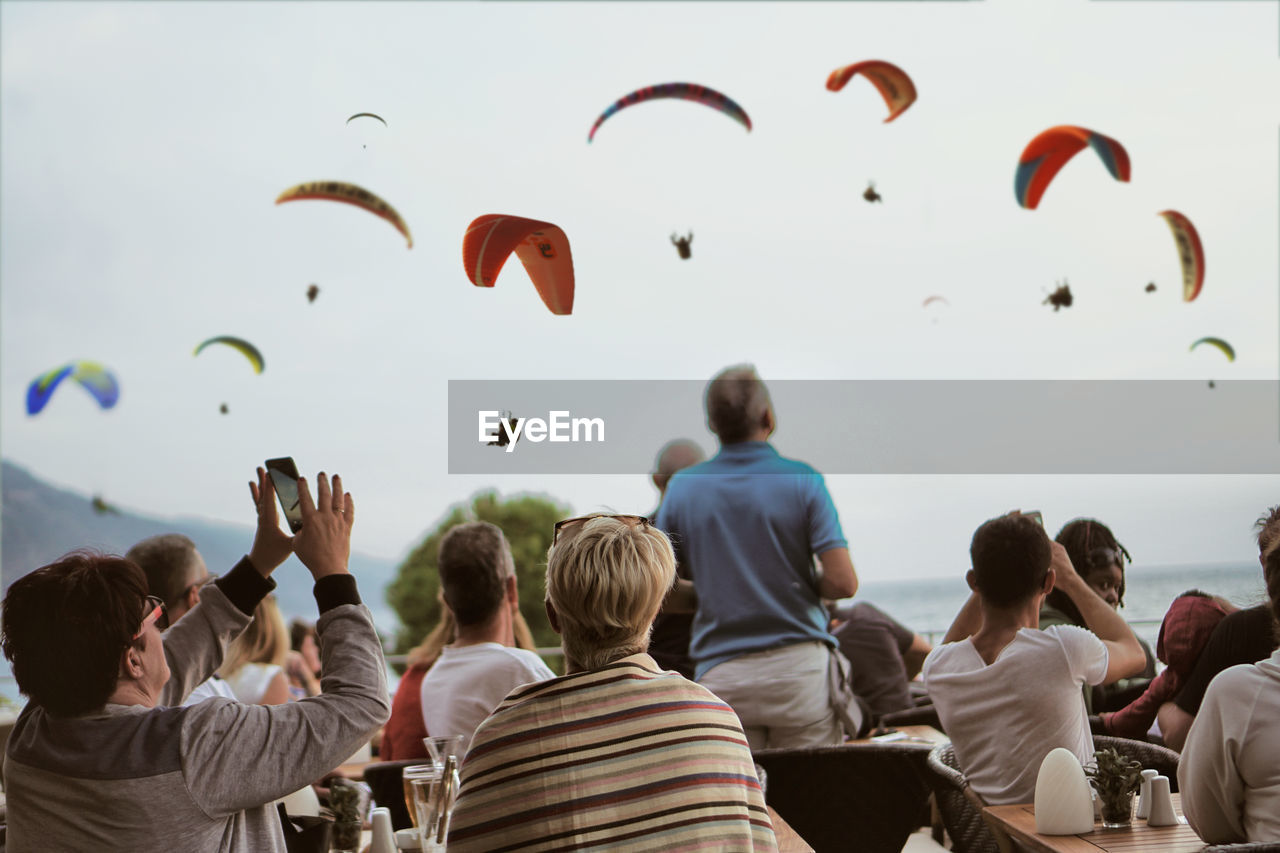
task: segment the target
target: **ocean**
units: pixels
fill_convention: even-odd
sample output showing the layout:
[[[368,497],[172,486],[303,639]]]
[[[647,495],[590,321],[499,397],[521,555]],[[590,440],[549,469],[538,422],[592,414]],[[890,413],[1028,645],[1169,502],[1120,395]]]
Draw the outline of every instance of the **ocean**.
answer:
[[[1120,612],[1133,625],[1135,632],[1155,650],[1160,621],[1173,599],[1186,590],[1195,588],[1225,597],[1239,607],[1248,607],[1266,600],[1261,568],[1256,562],[1208,565],[1154,566],[1132,567],[1126,571],[1125,607]],[[855,601],[868,601],[934,643],[939,642],[969,594],[961,571],[955,577],[889,581],[871,579],[861,581]],[[22,702],[5,660],[0,672],[0,695],[16,703]],[[395,626],[378,625],[385,632]]]

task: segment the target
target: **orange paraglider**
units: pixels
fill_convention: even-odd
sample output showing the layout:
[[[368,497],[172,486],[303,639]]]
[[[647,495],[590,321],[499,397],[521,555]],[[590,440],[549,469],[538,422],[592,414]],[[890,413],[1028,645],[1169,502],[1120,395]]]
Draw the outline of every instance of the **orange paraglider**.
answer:
[[[1062,125],[1051,128],[1038,135],[1029,143],[1021,154],[1015,176],[1015,195],[1020,206],[1029,209],[1035,209],[1047,187],[1059,170],[1077,153],[1086,147],[1092,147],[1114,179],[1123,182],[1130,181],[1130,161],[1127,153],[1118,141],[1082,127]]]
[[[470,223],[464,236],[463,247],[464,266],[468,279],[478,287],[493,287],[502,267],[513,252],[520,259],[546,307],[555,315],[567,315],[572,313],[575,285],[572,258],[568,238],[560,227],[548,222],[515,216],[488,214],[477,218]]]
[[[826,87],[832,91],[840,91],[855,74],[861,73],[875,86],[889,107],[890,113],[885,122],[891,122],[904,112],[916,99],[917,93],[913,81],[903,70],[888,62],[877,60],[866,60],[837,69],[828,76]]]

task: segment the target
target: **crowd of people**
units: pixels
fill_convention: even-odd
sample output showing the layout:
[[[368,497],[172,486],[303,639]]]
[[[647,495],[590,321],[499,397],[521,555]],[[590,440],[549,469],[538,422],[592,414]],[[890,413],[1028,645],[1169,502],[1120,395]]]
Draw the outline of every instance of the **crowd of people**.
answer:
[[[285,851],[277,802],[318,781],[375,736],[381,760],[426,758],[425,736],[461,736],[465,752],[449,835],[450,851],[654,845],[667,849],[777,849],[753,750],[833,745],[865,735],[888,715],[909,710],[935,714],[973,791],[989,804],[1031,802],[1041,758],[1058,746],[1091,763],[1094,731],[1156,739],[1183,751],[1178,773],[1185,815],[1206,842],[1280,840],[1280,507],[1259,519],[1258,546],[1269,603],[1242,610],[1196,589],[1172,602],[1153,655],[1122,617],[1128,549],[1097,519],[1075,518],[1051,540],[1038,519],[1016,511],[984,521],[973,535],[966,578],[972,593],[938,647],[868,602],[851,603],[859,584],[840,519],[821,474],[770,445],[777,418],[766,387],[749,365],[720,372],[706,387],[706,417],[720,447],[709,460],[694,443],[677,439],[661,449],[653,477],[659,504],[648,516],[600,514],[559,521],[547,553],[545,605],[564,652],[558,677],[538,655],[519,606],[516,566],[502,529],[482,521],[457,524],[439,542],[441,621],[412,652],[393,701],[388,694],[381,643],[347,566],[355,503],[338,476],[298,480],[303,526],[290,537],[278,524],[273,485],[262,469],[250,486],[258,524],[248,555],[219,577],[211,574],[191,539],[173,534],[143,540],[121,557],[75,552],[14,582],[3,602],[3,651],[28,702],[14,726],[4,757],[8,850],[79,849]],[[313,576],[319,620],[287,627],[272,597],[272,573],[292,552]]]

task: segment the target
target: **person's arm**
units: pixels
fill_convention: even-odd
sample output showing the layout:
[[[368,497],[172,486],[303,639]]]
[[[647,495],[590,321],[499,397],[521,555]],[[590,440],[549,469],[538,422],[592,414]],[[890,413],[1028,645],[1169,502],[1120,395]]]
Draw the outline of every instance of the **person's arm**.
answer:
[[[932,645],[922,636],[918,634],[913,634],[911,645],[903,654],[903,661],[908,680],[912,680],[920,673],[924,661],[932,649]]]
[[[1220,680],[1212,684],[1190,730],[1179,762],[1178,777],[1184,815],[1201,839],[1212,844],[1247,841],[1243,821],[1244,786],[1237,763],[1242,734],[1228,720],[1241,718],[1238,708],[1243,703],[1238,696],[1234,702],[1229,695],[1231,685]],[[1234,705],[1238,707],[1228,714],[1225,709]]]
[[[957,615],[943,638],[943,644],[964,640],[975,634],[981,629],[984,620],[979,596],[975,590],[970,596]]]
[[[1166,702],[1158,709],[1157,718],[1163,742],[1171,749],[1181,752],[1183,748],[1195,717],[1184,710],[1175,702]]]
[[[819,586],[819,593],[823,598],[834,599],[850,598],[856,594],[858,586],[858,579],[847,548],[834,548],[817,555],[822,567],[822,576]]]
[[[290,701],[291,697],[288,679],[283,670],[279,670],[271,679],[258,705],[280,705]]]
[[[1051,542],[1051,567],[1056,574],[1054,587],[1065,592],[1080,612],[1088,628],[1106,647],[1108,655],[1107,672],[1101,684],[1110,684],[1120,679],[1141,672],[1146,662],[1145,654],[1131,628],[1076,572],[1065,549],[1060,543]]]

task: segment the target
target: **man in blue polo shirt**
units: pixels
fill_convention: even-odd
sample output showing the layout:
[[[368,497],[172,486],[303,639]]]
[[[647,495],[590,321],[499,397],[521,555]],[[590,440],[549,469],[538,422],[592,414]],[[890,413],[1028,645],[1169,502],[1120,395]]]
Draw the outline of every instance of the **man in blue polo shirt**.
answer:
[[[705,397],[708,425],[721,444],[720,452],[707,462],[684,469],[672,477],[655,523],[672,537],[680,563],[698,598],[689,651],[695,662],[695,679],[735,709],[753,748],[834,744],[861,728],[864,718],[848,689],[847,664],[836,647],[821,600],[847,598],[856,592],[857,580],[837,514],[821,475],[807,464],[781,457],[768,442],[777,422],[767,390],[751,365],[726,368],[710,382]],[[814,555],[823,567],[820,576],[814,572]]]

